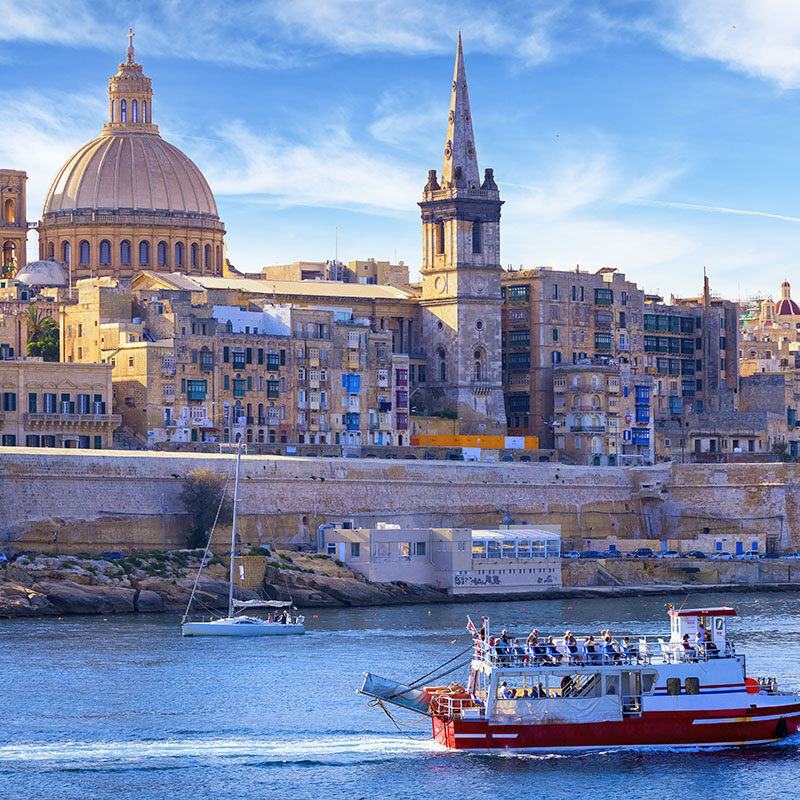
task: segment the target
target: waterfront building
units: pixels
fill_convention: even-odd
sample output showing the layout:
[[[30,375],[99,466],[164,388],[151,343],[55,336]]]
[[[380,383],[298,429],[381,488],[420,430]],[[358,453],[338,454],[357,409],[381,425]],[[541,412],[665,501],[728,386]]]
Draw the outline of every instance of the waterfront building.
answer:
[[[121,422],[119,415],[111,413],[112,383],[110,366],[105,364],[65,364],[30,358],[0,360],[0,442],[4,446],[103,449],[111,447],[113,432]]]
[[[466,528],[405,528],[399,524],[379,523],[375,529],[356,529],[336,528],[323,530],[322,550],[375,583],[399,581],[412,584],[425,584],[443,589],[449,594],[477,594],[522,593],[561,587],[561,543],[560,526],[514,526],[507,529],[473,530]]]

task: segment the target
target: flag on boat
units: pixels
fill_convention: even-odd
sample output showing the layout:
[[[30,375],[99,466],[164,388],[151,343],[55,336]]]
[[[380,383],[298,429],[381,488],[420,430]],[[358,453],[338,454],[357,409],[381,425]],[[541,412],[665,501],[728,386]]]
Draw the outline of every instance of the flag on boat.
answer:
[[[474,636],[477,635],[477,630],[474,625],[471,619],[468,614],[467,620],[468,618],[467,627],[466,625],[467,630]]]

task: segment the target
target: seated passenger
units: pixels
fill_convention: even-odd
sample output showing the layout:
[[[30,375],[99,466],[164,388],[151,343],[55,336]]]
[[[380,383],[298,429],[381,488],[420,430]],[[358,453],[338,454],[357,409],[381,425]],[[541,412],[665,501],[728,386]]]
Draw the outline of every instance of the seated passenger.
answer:
[[[505,642],[502,638],[498,638],[495,642],[494,648],[495,650],[497,664],[501,666],[507,665],[508,661],[508,649]]]
[[[682,649],[683,647],[684,654],[689,656],[690,658],[694,658],[696,655],[696,651],[692,646],[689,640],[689,634],[685,634],[681,643]]]
[[[638,654],[636,646],[630,642],[629,637],[625,636],[622,641],[621,651],[628,664],[631,660],[636,658]]]
[[[514,699],[514,694],[505,681],[502,681],[500,688],[500,695],[501,699]]]
[[[569,664],[575,664],[580,663],[580,658],[578,654],[578,647],[577,642],[571,631],[566,631],[564,638],[564,646],[568,656]]]
[[[536,690],[538,697],[543,698],[547,698],[548,696],[547,692],[542,683],[540,681],[537,685]]]
[[[548,636],[546,643],[546,656],[549,662],[553,664],[560,664],[563,658],[562,653],[557,648],[552,636]]]
[[[586,662],[591,664],[600,662],[600,655],[597,650],[597,646],[592,635],[584,639],[583,651],[586,657]]]
[[[546,651],[546,644],[537,638],[532,645],[532,652],[534,664],[541,664],[545,661]]]
[[[710,632],[706,631],[704,643],[705,651],[708,658],[717,658],[719,655],[719,650],[716,644],[712,640]]]
[[[513,652],[514,663],[521,665],[525,665],[529,657],[519,639],[514,639]]]
[[[604,663],[619,664],[621,660],[619,651],[616,649],[615,644],[611,637],[607,634],[603,643],[603,657]]]

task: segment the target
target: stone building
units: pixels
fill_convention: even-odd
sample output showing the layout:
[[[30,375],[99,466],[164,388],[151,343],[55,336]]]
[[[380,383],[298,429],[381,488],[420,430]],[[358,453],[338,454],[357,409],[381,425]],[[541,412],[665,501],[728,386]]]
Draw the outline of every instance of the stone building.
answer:
[[[427,411],[453,411],[457,413],[460,433],[505,433],[506,421],[500,366],[501,305],[500,288],[500,210],[502,202],[490,168],[480,182],[462,47],[459,35],[441,182],[437,178],[435,169],[430,171],[420,204],[423,226],[422,292],[420,299],[422,334],[427,360],[427,381],[421,392]]]
[[[47,195],[38,229],[40,258],[63,262],[73,280],[93,276],[130,277],[136,270],[145,269],[222,275],[223,269],[225,227],[220,221],[214,196],[200,170],[184,153],[162,139],[153,120],[153,95],[151,81],[135,61],[131,31],[126,59],[109,81],[109,118],[100,136],[79,149],[60,170]]]
[[[584,358],[575,364],[567,363],[553,366],[554,419],[553,432],[557,449],[579,463],[598,465],[618,465],[625,463],[649,464],[654,462],[653,418],[651,409],[653,382],[651,377],[632,375],[629,365],[601,358]]]
[[[355,260],[345,264],[335,259],[322,262],[297,261],[290,264],[263,267],[260,276],[268,280],[301,280],[332,281],[350,283],[404,286],[409,285],[409,267],[401,260],[397,264],[370,258],[365,260]]]
[[[642,318],[644,294],[635,284],[613,269],[602,269],[594,273],[556,270],[541,267],[527,270],[507,271],[502,274],[503,317],[502,348],[503,379],[510,435],[537,435],[546,446],[553,446],[554,400],[553,389],[554,367],[563,364],[575,364],[586,359],[609,360],[625,366],[633,376],[643,374]]]
[[[27,172],[18,170],[2,169],[0,173],[0,275],[12,275],[19,266],[26,264],[28,223],[26,217],[26,192]]]
[[[119,415],[111,413],[112,383],[110,366],[105,364],[79,364],[69,365],[26,358],[0,360],[0,443],[4,446],[107,449],[111,446],[113,432],[120,423]]]

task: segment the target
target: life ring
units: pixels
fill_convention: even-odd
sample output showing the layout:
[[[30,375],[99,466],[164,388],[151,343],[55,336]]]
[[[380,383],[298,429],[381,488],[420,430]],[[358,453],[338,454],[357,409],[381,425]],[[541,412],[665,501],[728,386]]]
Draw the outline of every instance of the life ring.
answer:
[[[750,694],[756,694],[760,692],[760,687],[758,681],[751,677],[747,677],[745,681],[746,692]]]

